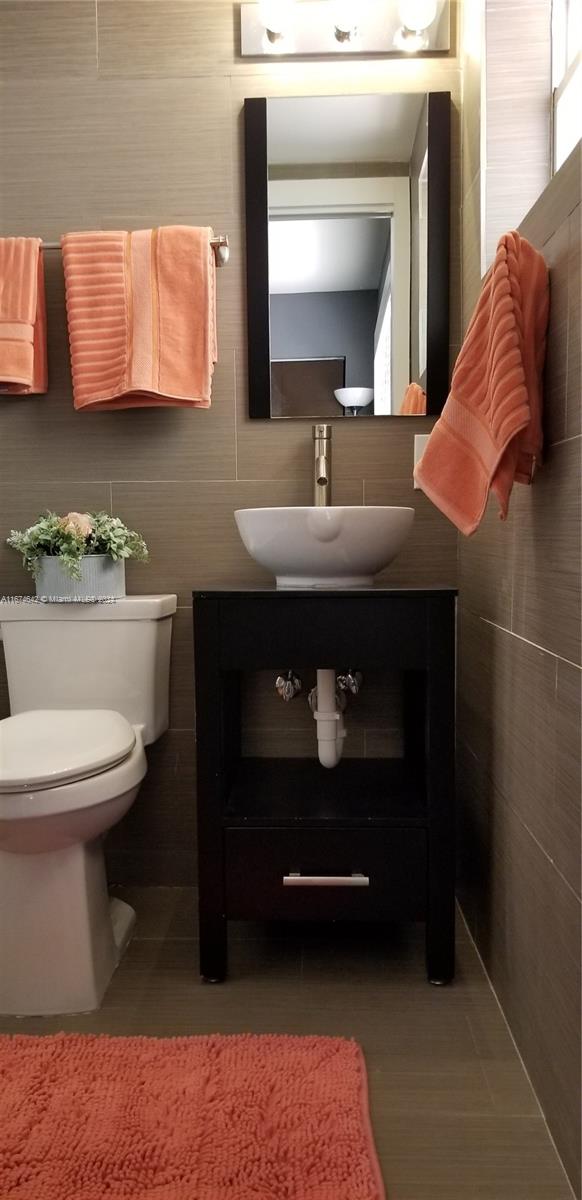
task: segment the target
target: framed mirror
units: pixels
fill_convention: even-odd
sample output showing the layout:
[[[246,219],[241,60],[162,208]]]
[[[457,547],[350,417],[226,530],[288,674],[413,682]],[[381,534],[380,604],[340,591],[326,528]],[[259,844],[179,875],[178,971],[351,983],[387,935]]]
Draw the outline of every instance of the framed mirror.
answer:
[[[448,391],[449,303],[450,93],[431,93],[247,99],[244,104],[249,400],[249,416],[257,418],[325,418],[439,414]],[[413,404],[405,396],[409,383],[420,385]]]

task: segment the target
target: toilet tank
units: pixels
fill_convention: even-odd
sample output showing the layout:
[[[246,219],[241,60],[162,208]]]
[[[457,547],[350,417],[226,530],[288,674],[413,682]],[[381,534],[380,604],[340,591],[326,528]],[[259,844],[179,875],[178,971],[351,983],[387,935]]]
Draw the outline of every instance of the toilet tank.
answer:
[[[131,596],[110,602],[92,603],[45,603],[33,599],[6,599],[0,602],[0,635],[4,644],[11,714],[38,709],[108,708],[118,711],[133,724],[143,726],[143,739],[146,744],[153,742],[167,729],[169,720],[169,682],[172,615],[176,609],[176,595]]]

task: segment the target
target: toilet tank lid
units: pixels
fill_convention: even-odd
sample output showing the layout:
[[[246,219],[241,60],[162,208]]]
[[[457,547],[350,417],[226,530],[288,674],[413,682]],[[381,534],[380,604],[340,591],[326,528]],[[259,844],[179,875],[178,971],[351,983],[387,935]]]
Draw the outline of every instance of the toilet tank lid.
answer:
[[[162,595],[142,595],[128,596],[115,600],[90,603],[76,602],[46,602],[33,597],[7,597],[0,601],[0,623],[12,621],[36,621],[65,620],[69,621],[150,620],[160,619],[174,614],[177,606],[177,597],[174,593]]]
[[[113,710],[97,709],[93,710],[39,710],[23,712],[0,721],[0,793],[50,787],[97,774],[124,760],[133,749],[136,739],[135,730],[121,714]]]

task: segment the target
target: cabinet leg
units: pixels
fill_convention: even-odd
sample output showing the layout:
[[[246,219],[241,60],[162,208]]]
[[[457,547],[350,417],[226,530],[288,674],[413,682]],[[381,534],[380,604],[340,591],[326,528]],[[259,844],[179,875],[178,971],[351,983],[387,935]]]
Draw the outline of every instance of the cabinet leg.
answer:
[[[227,925],[226,918],[222,916],[200,917],[199,928],[199,957],[200,973],[203,980],[209,983],[217,983],[225,980],[227,969]]]
[[[453,980],[455,968],[455,914],[453,905],[449,914],[428,915],[426,930],[426,951],[427,973],[429,982],[436,986],[448,984]]]

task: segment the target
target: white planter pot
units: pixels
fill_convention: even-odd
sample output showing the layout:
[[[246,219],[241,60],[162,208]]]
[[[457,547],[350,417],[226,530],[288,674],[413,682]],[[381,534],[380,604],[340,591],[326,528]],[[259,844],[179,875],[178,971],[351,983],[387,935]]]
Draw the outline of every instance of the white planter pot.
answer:
[[[49,601],[86,601],[119,598],[125,596],[125,560],[114,561],[107,555],[87,555],[81,559],[81,579],[73,579],[65,572],[59,558],[55,556],[43,556],[40,561],[40,566],[36,580],[36,596]]]

